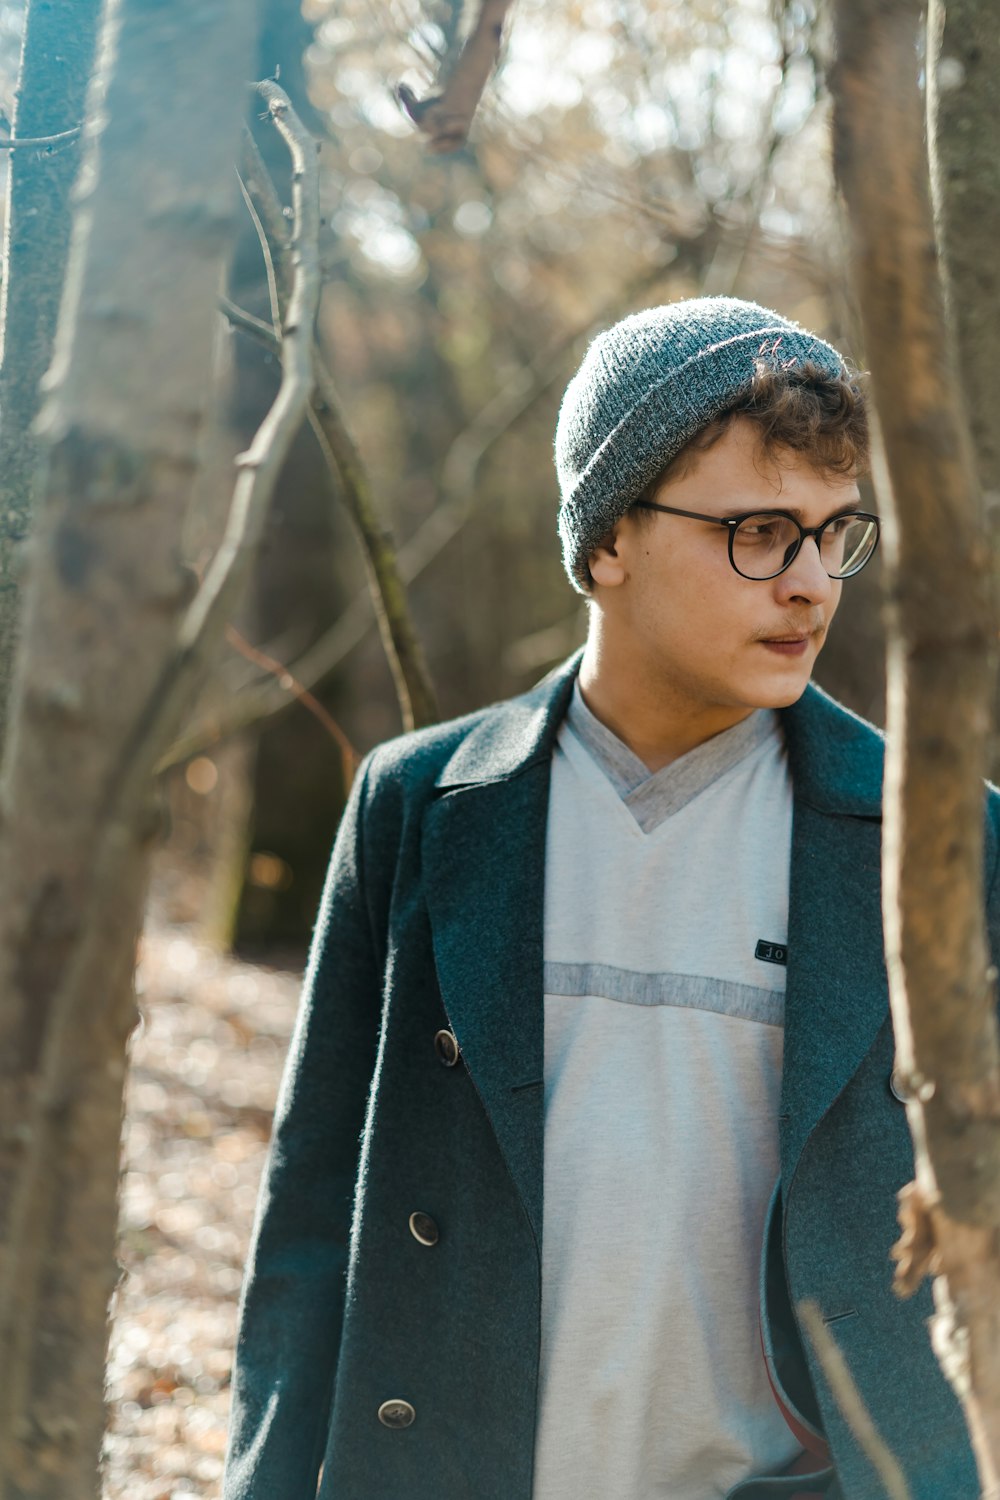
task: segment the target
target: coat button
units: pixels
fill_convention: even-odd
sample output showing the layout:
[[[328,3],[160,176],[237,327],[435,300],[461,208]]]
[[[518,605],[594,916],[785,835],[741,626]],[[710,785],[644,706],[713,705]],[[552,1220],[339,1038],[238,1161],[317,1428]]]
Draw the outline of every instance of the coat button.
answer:
[[[403,1429],[412,1424],[415,1418],[415,1410],[409,1402],[399,1399],[391,1399],[382,1403],[378,1410],[378,1419],[385,1426],[391,1429]]]
[[[440,1237],[438,1226],[428,1214],[416,1210],[409,1217],[409,1226],[411,1234],[421,1245],[432,1246],[436,1244]]]
[[[889,1089],[893,1096],[901,1103],[906,1104],[907,1100],[907,1095],[896,1069],[894,1068],[889,1076]]]
[[[453,1032],[448,1029],[442,1029],[437,1031],[434,1038],[434,1046],[439,1060],[444,1066],[451,1067],[455,1066],[459,1059],[459,1045]]]

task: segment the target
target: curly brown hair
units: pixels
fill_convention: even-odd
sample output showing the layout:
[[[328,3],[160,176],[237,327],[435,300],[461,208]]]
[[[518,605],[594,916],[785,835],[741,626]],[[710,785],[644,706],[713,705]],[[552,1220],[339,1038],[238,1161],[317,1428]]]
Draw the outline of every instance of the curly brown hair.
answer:
[[[811,361],[784,368],[762,359],[756,363],[752,384],[741,398],[699,431],[647,486],[640,499],[649,500],[668,479],[682,478],[693,469],[699,455],[720,440],[737,417],[747,417],[758,429],[760,455],[768,459],[780,458],[780,449],[807,454],[819,472],[860,477],[870,471],[870,440],[867,397],[861,383],[865,375],[849,371],[838,378]]]

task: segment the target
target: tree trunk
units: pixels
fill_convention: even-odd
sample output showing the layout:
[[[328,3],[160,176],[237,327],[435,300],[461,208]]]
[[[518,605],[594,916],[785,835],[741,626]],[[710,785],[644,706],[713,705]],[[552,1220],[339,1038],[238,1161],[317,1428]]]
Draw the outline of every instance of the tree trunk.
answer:
[[[81,143],[79,138],[47,147],[29,147],[12,150],[8,177],[4,239],[4,269],[0,308],[2,351],[0,358],[0,748],[3,742],[5,714],[18,636],[19,574],[32,511],[39,448],[31,431],[40,400],[39,383],[50,361],[70,235],[70,195],[80,159]],[[13,136],[40,139],[81,125],[102,0],[30,0],[26,14],[13,122]]]
[[[232,232],[236,195],[233,167],[249,67],[252,14],[240,0],[107,0],[97,79],[88,104],[89,123],[51,384],[39,429],[47,446],[0,789],[0,1234],[0,1495],[5,1500],[58,1500],[97,1494],[108,1302],[116,1279],[114,1257],[119,1139],[126,1038],[133,1022],[132,973],[153,832],[147,781],[130,806],[120,802],[123,768],[152,691],[174,650],[192,579],[181,563],[181,530],[190,497],[216,324],[213,312]]]
[[[980,487],[995,517],[1000,505],[1000,423],[996,420],[1000,393],[1000,259],[1000,113],[997,106],[997,81],[1000,76],[1000,31],[995,0],[947,0],[930,0],[928,12],[927,103],[931,185],[937,238],[942,258],[946,301],[958,351],[958,367],[976,455]]]
[[[996,419],[1000,390],[1000,268],[996,254],[1000,238],[1000,113],[997,108],[997,79],[1000,75],[1000,33],[994,0],[949,0],[946,11],[941,0],[930,0],[928,11],[927,118],[932,195],[937,236],[942,256],[946,301],[958,351],[958,370],[970,423],[987,523],[994,536],[994,556],[1000,531],[1000,426]],[[989,770],[994,781],[1000,776],[1000,749],[995,736]],[[1000,715],[1000,697],[995,697],[994,723]]]
[[[991,549],[982,521],[972,444],[960,396],[937,258],[917,70],[922,7],[914,0],[837,0],[838,60],[832,81],[835,101],[835,164],[851,218],[854,264],[884,448],[876,444],[876,483],[884,518],[889,632],[883,893],[887,961],[899,1072],[915,1147],[916,1181],[899,1195],[903,1239],[895,1249],[897,1291],[907,1296],[931,1273],[938,1312],[930,1329],[935,1351],[966,1413],[984,1496],[1000,1496],[1000,1075],[994,974],[990,970],[983,911],[983,777],[987,769],[996,628]]]

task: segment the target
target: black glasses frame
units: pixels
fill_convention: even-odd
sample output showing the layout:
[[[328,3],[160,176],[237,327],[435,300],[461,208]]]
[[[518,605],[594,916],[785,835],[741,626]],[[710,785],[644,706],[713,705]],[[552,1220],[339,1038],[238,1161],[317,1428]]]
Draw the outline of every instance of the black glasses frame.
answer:
[[[834,522],[848,517],[872,523],[875,527],[876,539],[871,551],[860,564],[849,572],[826,575],[838,581],[854,576],[864,568],[873,556],[880,538],[880,525],[878,517],[872,514],[858,511],[844,511],[830,517],[818,527],[812,528],[803,527],[795,517],[785,510],[753,510],[736,516],[723,518],[667,506],[651,501],[636,501],[633,508],[652,510],[707,522],[728,528],[728,553],[731,566],[738,575],[752,581],[768,581],[786,571],[795,559],[807,538],[815,537],[822,562],[821,543],[823,532]],[[737,567],[734,557],[734,541],[736,530],[741,523],[755,516],[777,516],[789,521],[798,529],[799,537],[790,555],[779,570],[763,578],[745,574]]]

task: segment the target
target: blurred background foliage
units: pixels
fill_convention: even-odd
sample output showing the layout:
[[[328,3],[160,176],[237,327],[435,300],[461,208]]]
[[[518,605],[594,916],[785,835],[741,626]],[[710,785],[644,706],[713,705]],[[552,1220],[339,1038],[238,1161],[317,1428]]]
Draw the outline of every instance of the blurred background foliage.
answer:
[[[843,230],[832,184],[824,70],[830,43],[822,8],[811,0],[673,0],[655,5],[624,0],[517,0],[500,71],[488,89],[467,148],[447,157],[432,157],[393,95],[400,82],[426,97],[471,22],[459,0],[306,0],[301,12],[284,0],[261,0],[260,76],[278,76],[320,143],[324,275],[320,338],[393,536],[445,717],[524,689],[584,639],[586,610],[563,576],[557,541],[552,436],[561,393],[594,333],[630,310],[706,292],[754,298],[818,331],[865,368],[847,285]],[[339,749],[327,729],[288,694],[286,712],[203,747],[169,777],[169,827],[157,880],[170,915],[199,922],[210,940],[251,952],[300,951],[308,937],[345,792]],[[314,691],[360,753],[400,730],[399,712],[368,602],[361,556],[314,437],[303,430],[279,485],[251,596],[236,624],[251,645],[290,667],[320,641],[327,669]],[[258,424],[278,378],[275,356],[220,321],[217,393],[206,450],[202,503],[191,524],[191,559],[197,568],[210,555],[229,496],[231,461]],[[882,679],[877,567],[848,584],[838,624],[816,676],[857,711],[881,721]],[[231,705],[261,680],[261,667],[228,646],[196,720],[225,726]],[[234,257],[229,295],[245,309],[268,317],[268,290],[258,240],[249,216]],[[17,63],[19,10],[0,6],[0,106],[9,111]],[[284,162],[274,134],[249,122],[284,194]]]

